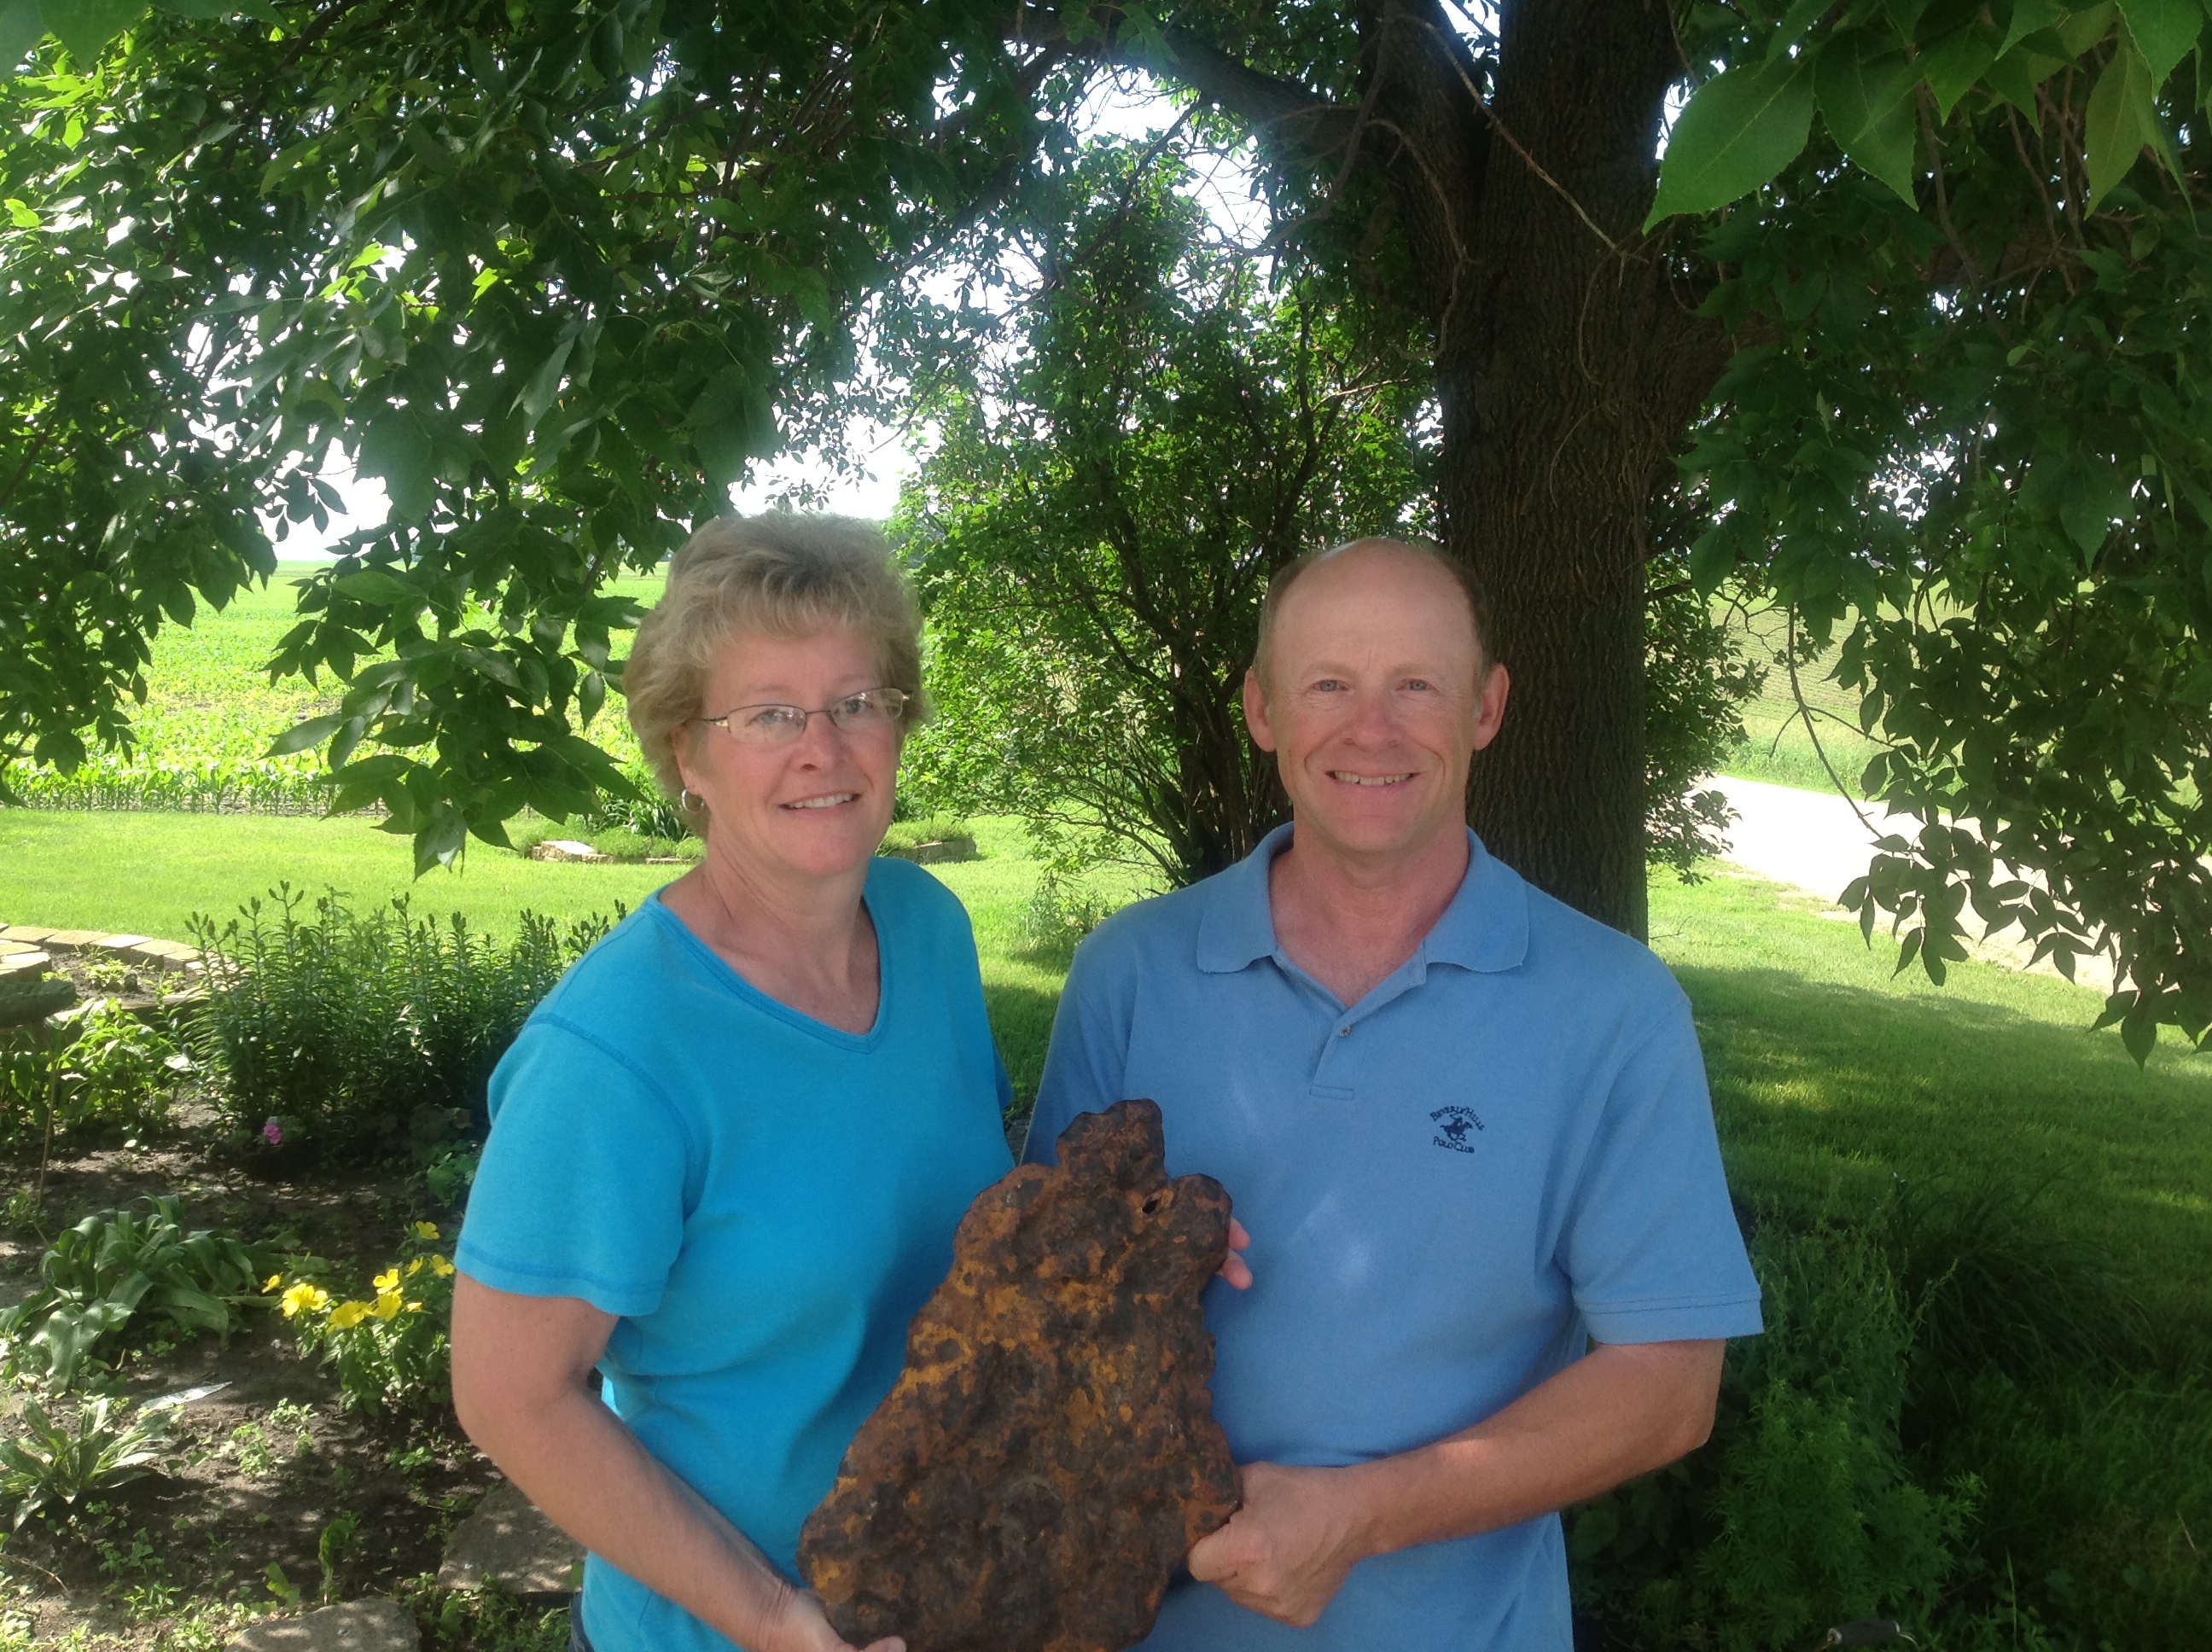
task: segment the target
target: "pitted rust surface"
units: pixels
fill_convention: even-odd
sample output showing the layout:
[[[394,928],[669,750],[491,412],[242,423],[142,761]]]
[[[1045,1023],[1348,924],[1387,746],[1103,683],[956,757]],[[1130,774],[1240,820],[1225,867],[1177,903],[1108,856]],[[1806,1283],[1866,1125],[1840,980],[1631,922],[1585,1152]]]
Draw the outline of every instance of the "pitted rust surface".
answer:
[[[859,1647],[895,1633],[915,1652],[1121,1652],[1150,1631],[1169,1580],[1193,1543],[1224,1523],[1238,1504],[1237,1473],[1210,1404],[1214,1349],[1200,1308],[1200,1292],[1226,1257],[1231,1200],[1210,1176],[1166,1177],[1159,1109],[1147,1100],[1077,1117],[1059,1139],[1059,1167],[1021,1166],[978,1197],[958,1228],[951,1272],[911,1322],[904,1373],[849,1447],[834,1488],[805,1525],[799,1565],[842,1636]]]

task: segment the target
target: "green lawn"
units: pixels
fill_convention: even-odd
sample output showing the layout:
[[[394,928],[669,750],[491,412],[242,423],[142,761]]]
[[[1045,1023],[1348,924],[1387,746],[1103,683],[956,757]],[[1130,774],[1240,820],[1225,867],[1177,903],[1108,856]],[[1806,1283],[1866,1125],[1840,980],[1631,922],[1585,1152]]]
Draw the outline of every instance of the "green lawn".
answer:
[[[1825,916],[1816,900],[1757,879],[1723,873],[1691,888],[1660,878],[1652,884],[1652,943],[1680,977],[1695,1008],[1734,1183],[1741,1194],[1802,1214],[1853,1215],[1881,1204],[1899,1177],[1969,1193],[1996,1180],[2037,1194],[2037,1220],[2105,1257],[2156,1316],[2212,1326],[2212,1063],[2167,1042],[2139,1070],[2112,1032],[2089,1033],[2102,996],[2057,979],[1974,963],[1954,967],[1944,988],[1929,984],[1917,968],[1894,976],[1895,948],[1880,933],[1869,949],[1854,925]]]

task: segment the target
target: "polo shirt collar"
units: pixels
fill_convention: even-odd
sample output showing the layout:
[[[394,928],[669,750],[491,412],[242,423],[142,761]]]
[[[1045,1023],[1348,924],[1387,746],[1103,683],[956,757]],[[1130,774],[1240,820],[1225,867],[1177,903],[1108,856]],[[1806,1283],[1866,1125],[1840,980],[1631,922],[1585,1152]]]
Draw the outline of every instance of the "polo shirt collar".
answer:
[[[1525,960],[1528,936],[1528,887],[1516,873],[1491,855],[1470,829],[1468,868],[1453,899],[1416,951],[1415,967],[1442,962],[1483,974],[1517,969]],[[1272,830],[1249,856],[1212,879],[1209,899],[1198,930],[1195,962],[1209,973],[1234,973],[1278,952],[1268,890],[1268,871],[1273,857],[1289,846],[1294,827],[1287,823]]]

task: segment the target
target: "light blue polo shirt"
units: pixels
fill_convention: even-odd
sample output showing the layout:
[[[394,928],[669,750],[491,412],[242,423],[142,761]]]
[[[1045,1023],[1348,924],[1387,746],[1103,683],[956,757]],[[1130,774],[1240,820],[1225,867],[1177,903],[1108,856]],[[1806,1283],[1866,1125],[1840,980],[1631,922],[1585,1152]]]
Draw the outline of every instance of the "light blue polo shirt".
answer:
[[[863,1036],[830,1028],[759,993],[703,944],[656,895],[580,961],[532,1017],[491,1081],[493,1121],[454,1260],[460,1271],[501,1291],[579,1297],[619,1318],[601,1362],[611,1404],[643,1443],[793,1578],[800,1524],[830,1488],[850,1439],[899,1376],[908,1321],[950,1269],[954,1230],[975,1196],[1012,1168],[1000,1112],[1010,1091],[985,1013],[972,932],[960,902],[927,872],[902,859],[872,862],[864,896],[880,943],[881,993],[875,1026]],[[581,1618],[596,1652],[729,1652],[730,1641],[595,1555],[587,1559]]]
[[[1288,959],[1273,934],[1267,868],[1291,838],[1285,826],[1238,865],[1194,886],[1129,908],[1104,924],[1079,951],[1059,1009],[1026,1154],[1045,1163],[1069,1119],[1130,1096],[1161,1105],[1170,1173],[1206,1172],[1224,1183],[1252,1238],[1250,1291],[1210,1285],[1205,1303],[1217,1345],[1214,1407],[1237,1460],[1340,1467],[1414,1449],[1480,1422],[1601,1342],[1637,1343],[1750,1334],[1761,1329],[1758,1291],[1723,1177],[1705,1079],[1686,1000],[1667,969],[1646,949],[1532,888],[1469,837],[1472,862],[1458,893],[1410,961],[1350,1009]],[[1185,1582],[1170,1591],[1147,1651],[1570,1652],[1571,1637],[1564,1542],[1556,1515],[1492,1533],[1371,1558],[1357,1566],[1316,1626],[1295,1631],[1237,1606],[1213,1586]]]

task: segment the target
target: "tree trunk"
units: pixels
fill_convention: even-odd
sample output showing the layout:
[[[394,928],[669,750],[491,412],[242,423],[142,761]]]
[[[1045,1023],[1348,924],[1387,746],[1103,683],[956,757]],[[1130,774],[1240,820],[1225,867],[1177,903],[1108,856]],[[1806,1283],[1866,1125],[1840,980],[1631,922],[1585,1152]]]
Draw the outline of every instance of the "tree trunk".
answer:
[[[1492,111],[1470,114],[1487,132],[1473,198],[1443,210],[1434,158],[1447,127],[1434,112],[1416,127],[1421,164],[1393,166],[1395,189],[1424,266],[1450,276],[1433,295],[1443,428],[1442,506],[1449,546],[1476,571],[1488,599],[1492,652],[1512,673],[1503,732],[1476,762],[1468,817],[1488,847],[1536,884],[1589,914],[1640,938],[1646,932],[1644,566],[1647,501],[1662,466],[1723,363],[1717,329],[1694,320],[1671,289],[1659,251],[1638,236],[1656,186],[1657,140],[1666,90],[1682,71],[1664,0],[1514,0],[1504,8]],[[1408,62],[1394,100],[1436,106],[1464,85],[1440,52]]]
[[[1726,362],[1726,336],[1674,288],[1681,261],[1639,232],[1655,191],[1665,94],[1686,71],[1665,0],[1502,0],[1495,72],[1478,63],[1441,0],[1358,0],[1362,94],[1357,106],[1321,99],[1300,85],[1258,72],[1194,35],[1170,28],[1151,52],[1125,58],[1176,76],[1249,120],[1262,144],[1285,166],[1340,168],[1348,148],[1384,173],[1434,331],[1443,439],[1441,501],[1448,544],[1474,569],[1487,592],[1492,651],[1513,673],[1504,732],[1474,768],[1468,817],[1489,847],[1534,883],[1591,915],[1641,938],[1646,928],[1644,567],[1646,513],[1655,482]]]

